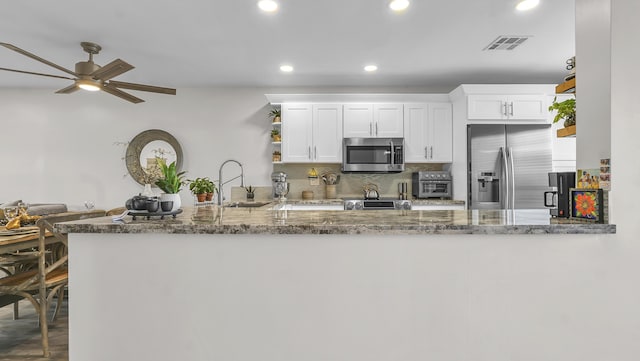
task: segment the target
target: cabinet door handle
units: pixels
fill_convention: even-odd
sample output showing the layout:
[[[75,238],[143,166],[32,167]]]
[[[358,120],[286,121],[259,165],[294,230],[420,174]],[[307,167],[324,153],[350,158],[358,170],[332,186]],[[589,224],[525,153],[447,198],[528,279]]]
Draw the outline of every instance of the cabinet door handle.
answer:
[[[508,116],[507,106],[508,106],[506,102],[504,102],[503,105],[504,110],[503,113],[504,116]]]
[[[425,152],[425,159],[428,159],[429,158],[428,151],[428,147],[426,147],[424,148]]]
[[[378,122],[376,122],[375,125],[375,135],[378,136]]]
[[[373,133],[373,124],[374,123],[370,122],[370,134],[372,137]]]
[[[312,160],[310,159],[312,159],[311,156],[311,146],[308,146],[308,159]]]
[[[314,160],[317,160],[317,146],[314,146]]]
[[[430,159],[433,159],[433,148],[434,147],[430,146]]]
[[[513,102],[511,102],[510,105],[510,115],[513,116],[514,114],[514,109]]]

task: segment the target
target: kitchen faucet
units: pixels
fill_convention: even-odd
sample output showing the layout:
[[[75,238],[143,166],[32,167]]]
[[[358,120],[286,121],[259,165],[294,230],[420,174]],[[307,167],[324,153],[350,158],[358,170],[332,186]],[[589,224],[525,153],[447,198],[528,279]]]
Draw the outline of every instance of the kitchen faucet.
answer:
[[[241,182],[240,186],[244,188],[244,174],[243,167],[241,163],[235,160],[230,159],[223,162],[219,169],[219,174],[218,205],[222,205],[223,197],[223,185],[229,182],[238,178],[241,178]],[[241,174],[224,182],[223,181],[223,168],[228,162],[233,162],[238,164],[240,166]]]

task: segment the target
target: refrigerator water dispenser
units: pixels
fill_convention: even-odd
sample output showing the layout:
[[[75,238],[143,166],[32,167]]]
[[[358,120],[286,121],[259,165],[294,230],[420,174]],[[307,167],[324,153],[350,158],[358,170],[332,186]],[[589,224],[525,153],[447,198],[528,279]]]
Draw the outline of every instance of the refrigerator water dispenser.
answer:
[[[495,172],[481,172],[477,180],[479,182],[478,187],[478,196],[477,200],[480,202],[499,202],[499,179],[495,177]]]

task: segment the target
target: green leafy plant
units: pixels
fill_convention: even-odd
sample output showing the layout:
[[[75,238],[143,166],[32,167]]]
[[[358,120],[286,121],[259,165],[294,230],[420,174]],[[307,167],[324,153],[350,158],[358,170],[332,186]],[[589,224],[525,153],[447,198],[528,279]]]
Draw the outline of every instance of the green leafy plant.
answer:
[[[557,102],[557,97],[554,97],[553,103],[547,110],[552,111],[557,110],[557,113],[554,118],[553,123],[555,123],[562,119],[565,119],[564,126],[566,127],[571,125],[575,125],[576,121],[575,120],[576,115],[575,104],[575,99],[573,98],[560,102]]]
[[[189,188],[193,194],[203,194],[207,193],[210,188],[210,181],[206,178],[197,178],[194,180],[187,180],[190,182],[189,187]]]
[[[185,171],[177,172],[175,161],[168,165],[164,162],[157,162],[162,172],[162,178],[158,179],[155,183],[160,189],[166,193],[170,194],[174,194],[179,192],[185,183],[184,178]]]
[[[279,133],[281,132],[277,129],[272,129],[271,131],[271,135],[274,136],[281,134]]]
[[[217,192],[217,187],[216,187],[214,182],[205,177],[204,179],[205,179],[207,183],[206,186],[206,193],[213,193]]]
[[[281,117],[281,110],[276,108],[273,108],[268,114],[269,118],[274,119],[280,117]]]

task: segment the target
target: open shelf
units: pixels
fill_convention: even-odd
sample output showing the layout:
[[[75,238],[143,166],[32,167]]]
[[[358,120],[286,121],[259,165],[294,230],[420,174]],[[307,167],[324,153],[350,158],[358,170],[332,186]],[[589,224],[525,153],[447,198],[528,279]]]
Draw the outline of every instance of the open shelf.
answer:
[[[575,136],[576,134],[576,125],[573,125],[571,126],[559,129],[557,129],[557,137],[568,137]]]
[[[556,86],[556,92],[557,94],[568,93],[575,93],[576,79],[575,77],[571,79],[560,84]]]

